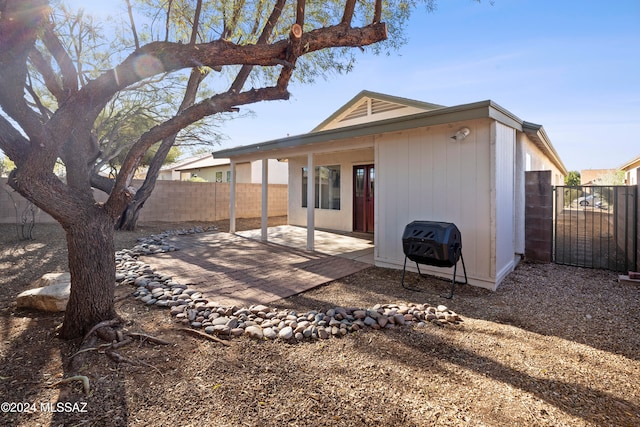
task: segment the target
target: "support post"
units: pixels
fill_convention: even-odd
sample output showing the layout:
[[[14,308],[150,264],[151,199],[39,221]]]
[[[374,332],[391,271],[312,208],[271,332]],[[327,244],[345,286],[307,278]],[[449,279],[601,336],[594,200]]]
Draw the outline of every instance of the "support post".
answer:
[[[261,221],[261,240],[266,242],[268,239],[268,159],[262,159],[262,203],[261,212],[262,216]]]
[[[313,153],[308,153],[307,172],[307,250],[312,251],[314,250],[314,239],[315,223],[314,219],[315,207],[315,169]]]

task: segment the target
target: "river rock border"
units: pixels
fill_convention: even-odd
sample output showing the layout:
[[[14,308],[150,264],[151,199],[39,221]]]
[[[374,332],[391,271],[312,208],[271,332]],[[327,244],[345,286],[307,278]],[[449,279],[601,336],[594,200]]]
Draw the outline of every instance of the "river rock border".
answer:
[[[313,310],[302,313],[292,310],[280,310],[262,305],[254,305],[249,307],[223,306],[208,300],[198,291],[176,282],[169,276],[155,273],[150,266],[139,260],[138,256],[174,251],[179,249],[166,242],[166,237],[215,231],[215,227],[197,227],[192,229],[172,230],[145,238],[139,238],[133,249],[116,251],[116,284],[136,286],[133,296],[145,305],[168,308],[176,321],[184,325],[221,338],[230,338],[245,335],[257,339],[299,341],[343,336],[351,332],[366,329],[378,330],[404,326],[421,328],[430,323],[441,327],[450,324],[459,324],[462,320],[460,316],[443,305],[433,306],[426,304],[378,304],[370,308],[337,307],[322,311]]]

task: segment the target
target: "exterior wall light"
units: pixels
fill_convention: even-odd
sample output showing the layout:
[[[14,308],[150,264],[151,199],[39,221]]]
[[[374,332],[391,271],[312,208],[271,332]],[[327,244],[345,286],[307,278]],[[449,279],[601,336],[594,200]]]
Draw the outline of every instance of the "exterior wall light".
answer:
[[[470,133],[471,132],[469,128],[465,127],[464,127],[457,131],[455,135],[450,138],[457,141],[463,141]]]

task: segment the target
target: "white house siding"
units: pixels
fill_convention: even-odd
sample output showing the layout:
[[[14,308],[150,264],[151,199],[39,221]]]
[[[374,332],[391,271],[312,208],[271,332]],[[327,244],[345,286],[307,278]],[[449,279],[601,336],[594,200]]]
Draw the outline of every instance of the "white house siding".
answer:
[[[528,157],[527,171],[537,171],[552,170],[552,185],[564,185],[564,175],[534,143],[523,133],[519,133],[518,136],[524,141],[526,154],[524,155]]]
[[[287,184],[288,180],[288,165],[284,162],[280,162],[276,159],[268,159],[268,178],[269,184]],[[253,161],[251,164],[251,183],[261,183],[262,179],[262,161]]]
[[[463,253],[469,279],[472,284],[492,289],[496,288],[494,271],[491,267],[494,258],[493,245],[491,237],[491,191],[490,120],[486,119],[420,129],[413,131],[380,136],[376,138],[378,191],[376,196],[377,210],[375,234],[376,238],[375,264],[382,266],[402,268],[404,257],[401,238],[405,226],[413,220],[424,220],[452,222],[461,230]],[[422,271],[451,279],[452,269],[427,266],[420,266]],[[467,127],[472,131],[464,141],[457,141],[450,139],[461,127]],[[415,270],[415,264],[409,263],[408,268]]]
[[[374,149],[370,148],[336,153],[329,153],[319,154],[314,157],[314,166],[325,166],[340,165],[340,210],[315,209],[315,227],[343,231],[353,231],[353,165],[374,164]],[[307,216],[307,208],[302,206],[302,168],[307,166],[307,156],[289,158],[289,202],[288,220],[291,225],[306,226]]]
[[[494,165],[495,183],[495,218],[496,252],[495,271],[496,285],[514,268],[515,264],[514,258],[516,250],[516,192],[515,188],[516,176],[516,130],[495,121],[492,126],[495,135],[493,151],[495,161]]]

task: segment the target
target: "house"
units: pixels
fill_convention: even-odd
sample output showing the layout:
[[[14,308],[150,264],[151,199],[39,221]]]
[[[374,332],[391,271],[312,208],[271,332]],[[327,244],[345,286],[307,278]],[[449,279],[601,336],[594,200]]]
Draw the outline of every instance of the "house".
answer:
[[[188,158],[164,168],[160,172],[158,179],[165,180],[177,180],[186,181],[192,178],[198,177],[203,179],[208,182],[230,182],[230,160],[227,158],[214,158],[211,154],[207,154]],[[242,183],[262,183],[262,163],[259,161],[247,162],[236,164],[237,182]],[[269,184],[287,184],[288,166],[284,163],[279,162],[275,159],[272,159],[268,162]]]
[[[624,172],[624,181],[625,185],[638,185],[638,178],[640,174],[640,156],[636,157],[618,168]]]
[[[615,185],[620,184],[622,179],[619,173],[619,169],[588,169],[582,170],[580,172],[581,185],[586,186]]]
[[[309,133],[216,152],[215,156],[231,158],[231,165],[262,159],[286,159],[289,166],[289,224],[307,226],[307,249],[313,250],[314,227],[350,232],[355,231],[373,233],[375,265],[402,269],[404,258],[401,239],[405,226],[415,219],[455,223],[462,235],[463,254],[470,284],[493,289],[513,270],[524,253],[525,237],[524,221],[525,213],[524,190],[526,170],[550,170],[553,185],[561,185],[567,172],[542,126],[524,121],[491,100],[449,107],[366,91],[362,91]],[[452,269],[421,266],[423,272],[450,278]],[[232,229],[234,224],[233,200],[231,206]],[[263,239],[267,228],[263,223]]]

